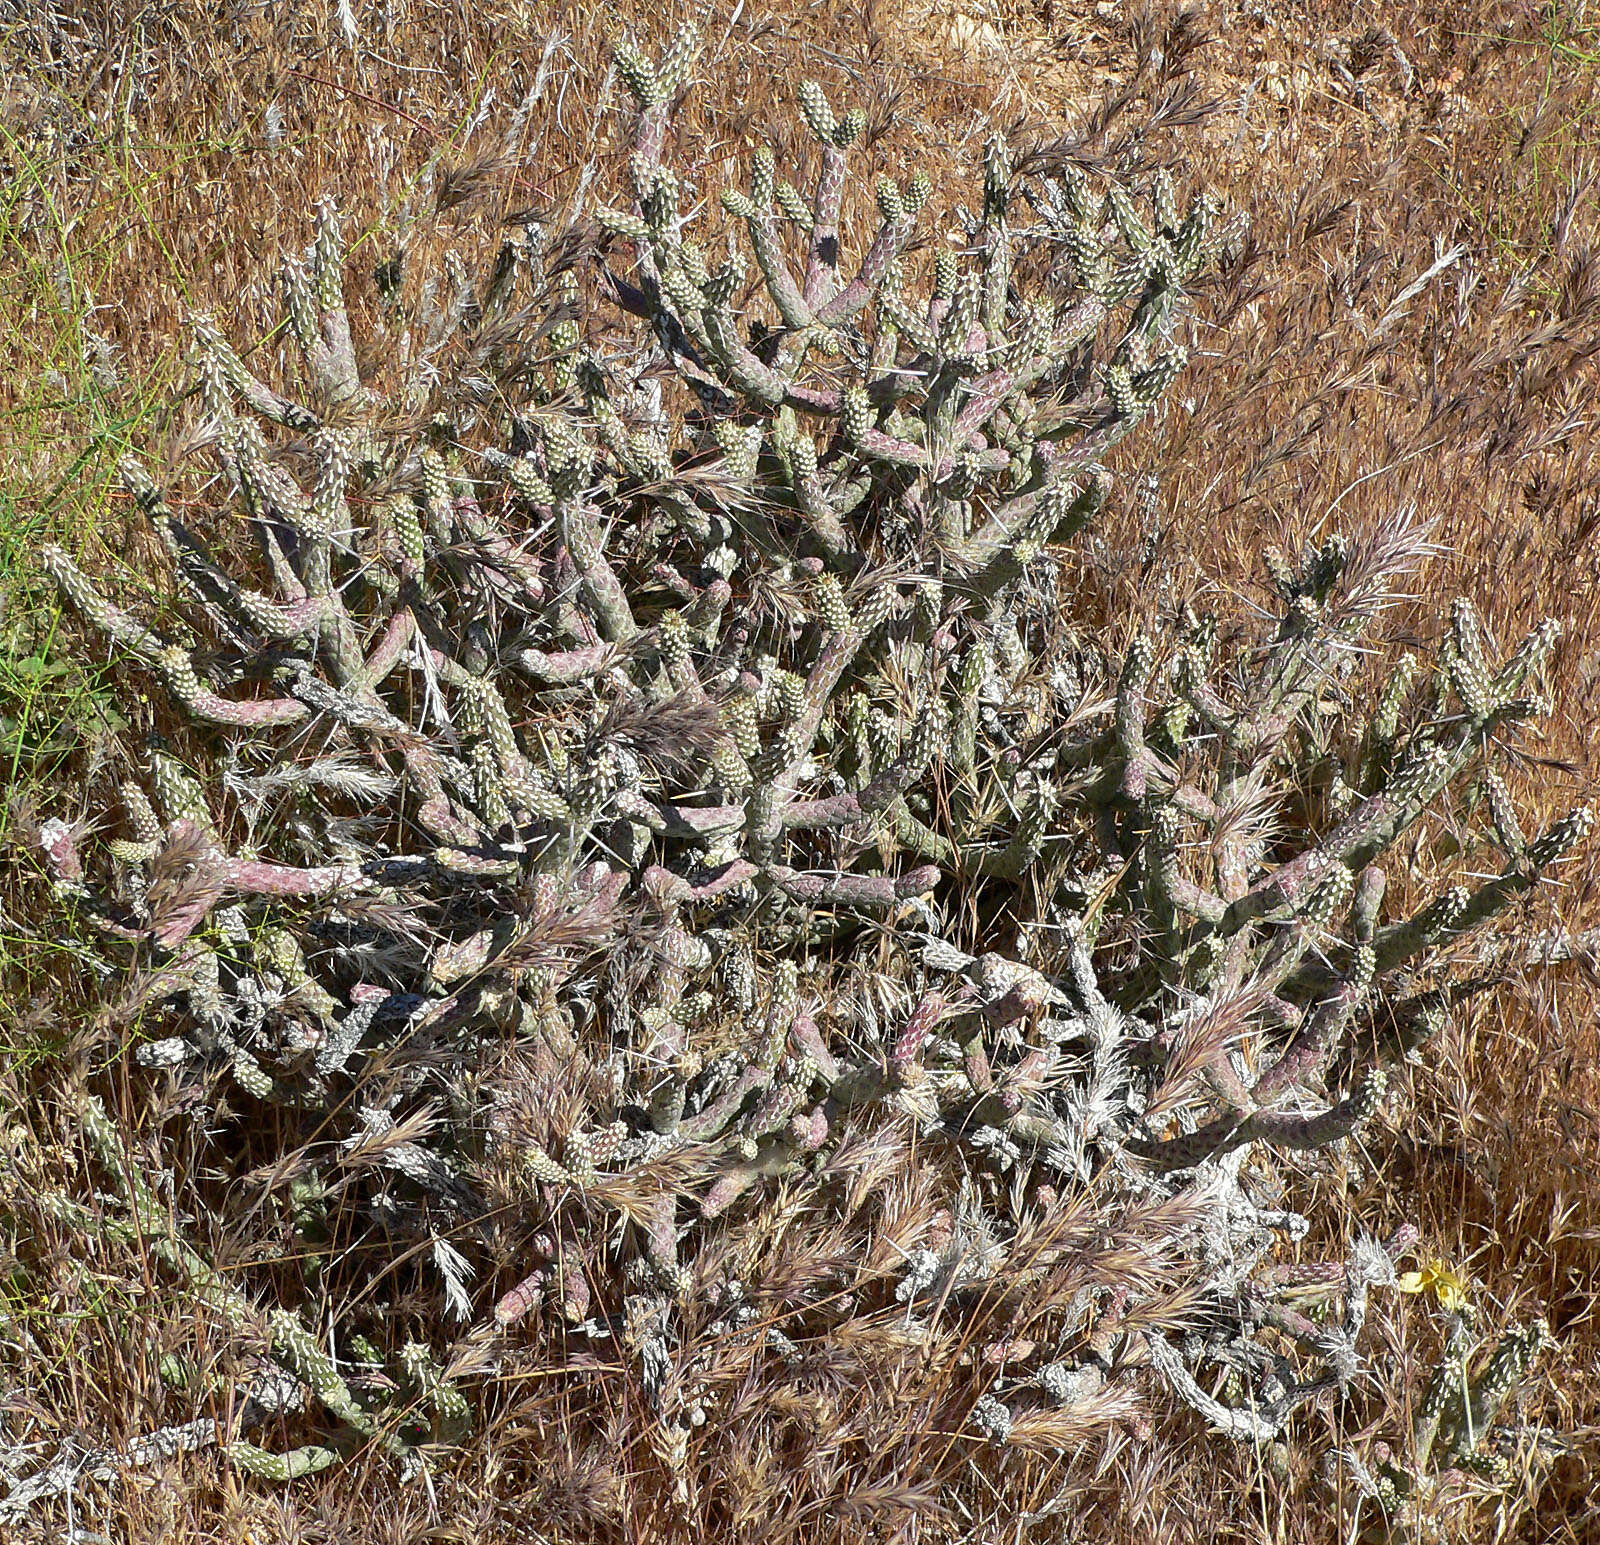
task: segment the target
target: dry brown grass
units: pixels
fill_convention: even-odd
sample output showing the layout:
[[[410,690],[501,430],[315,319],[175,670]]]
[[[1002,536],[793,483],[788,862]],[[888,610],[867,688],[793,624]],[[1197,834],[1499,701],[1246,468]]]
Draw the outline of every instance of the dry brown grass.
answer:
[[[1600,469],[1592,423],[1600,317],[1592,141],[1600,35],[1577,8],[1430,0],[1409,9],[1333,3],[1206,5],[1186,24],[1174,9],[971,0],[720,7],[674,157],[713,194],[731,157],[763,138],[792,135],[788,90],[805,73],[865,103],[880,163],[958,174],[992,119],[1041,144],[1060,138],[1185,165],[1252,214],[1250,254],[1201,298],[1203,351],[1138,468],[1161,476],[1155,572],[1138,573],[1139,511],[1116,511],[1080,563],[1083,622],[1130,633],[1141,611],[1205,591],[1248,609],[1262,545],[1416,506],[1445,549],[1399,630],[1437,627],[1433,595],[1470,594],[1504,639],[1554,615],[1565,630],[1552,675],[1558,710],[1518,793],[1538,818],[1567,809],[1593,775],[1589,729],[1600,692]],[[508,212],[565,198],[588,167],[603,189],[620,154],[620,91],[605,78],[607,11],[578,4],[356,2],[360,45],[348,46],[333,4],[188,5],[109,0],[48,13],[0,6],[0,157],[9,167],[0,258],[0,413],[8,429],[0,513],[10,569],[5,757],[17,789],[40,802],[64,799],[109,743],[97,684],[42,672],[55,613],[39,603],[23,559],[42,531],[65,532],[102,568],[138,562],[106,484],[119,446],[152,438],[187,306],[226,312],[235,338],[269,325],[262,279],[278,253],[303,243],[313,198],[331,190],[367,237],[353,259],[366,286],[429,162],[444,171],[423,245],[480,244]],[[1328,1539],[1349,1538],[1351,1492],[1320,1475],[1325,1455],[1400,1437],[1438,1339],[1420,1298],[1388,1315],[1392,1353],[1349,1403],[1305,1418],[1287,1466],[1203,1439],[1192,1423],[1133,1424],[1066,1491],[1055,1449],[974,1468],[940,1396],[882,1324],[884,1383],[869,1399],[824,1379],[803,1398],[747,1384],[722,1396],[754,1439],[731,1445],[710,1425],[682,1457],[651,1449],[648,1414],[623,1402],[610,1417],[611,1446],[584,1447],[604,1367],[575,1342],[565,1369],[510,1357],[495,1379],[497,1420],[468,1450],[441,1461],[438,1499],[395,1492],[376,1461],[271,1495],[201,1458],[98,1496],[94,1526],[126,1540],[857,1539]],[[1600,1190],[1600,1037],[1592,972],[1523,971],[1461,1014],[1366,1140],[1365,1162],[1322,1184],[1328,1227],[1417,1220],[1428,1252],[1467,1266],[1486,1327],[1542,1310],[1558,1343],[1532,1389],[1530,1414],[1573,1442],[1548,1477],[1463,1512],[1459,1539],[1595,1540],[1587,1481],[1600,1459]],[[205,1368],[206,1330],[168,1310],[137,1251],[84,1258],[63,1231],[50,1282],[6,1280],[9,1311],[52,1363],[48,1403],[0,1403],[8,1436],[48,1446],[73,1433],[123,1442],[162,1409],[159,1355],[179,1350]],[[84,1028],[89,980],[52,938],[38,872],[18,861],[3,878],[12,1063],[0,1093],[51,1154],[62,1093],[103,1072],[116,1051]],[[1525,909],[1527,928],[1596,923],[1600,866],[1589,852]],[[1473,858],[1437,827],[1413,854],[1418,887]],[[913,1170],[869,1154],[891,1174],[884,1229],[919,1209]],[[622,6],[620,20],[659,40],[684,7]],[[787,1240],[786,1261],[826,1263],[827,1239]],[[510,147],[505,134],[543,67],[544,85]],[[1163,99],[1167,126],[1126,142]],[[130,1108],[149,1096],[111,1075]]]

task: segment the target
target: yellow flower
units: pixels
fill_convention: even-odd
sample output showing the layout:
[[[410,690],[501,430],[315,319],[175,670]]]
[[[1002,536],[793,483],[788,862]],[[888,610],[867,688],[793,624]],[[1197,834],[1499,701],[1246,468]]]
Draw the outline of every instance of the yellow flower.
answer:
[[[1421,1269],[1400,1274],[1396,1282],[1400,1291],[1413,1294],[1431,1290],[1442,1308],[1451,1313],[1458,1312],[1465,1307],[1467,1300],[1468,1279],[1445,1262],[1437,1259],[1426,1262]]]

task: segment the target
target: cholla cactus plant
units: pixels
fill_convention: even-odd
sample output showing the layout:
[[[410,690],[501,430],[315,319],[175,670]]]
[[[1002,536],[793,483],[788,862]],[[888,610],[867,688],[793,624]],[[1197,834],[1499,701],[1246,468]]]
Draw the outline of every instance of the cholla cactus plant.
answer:
[[[1062,1449],[1137,1412],[1152,1377],[1237,1439],[1272,1438],[1306,1400],[1353,1377],[1367,1304],[1410,1239],[1352,1241],[1348,1258],[1295,1267],[1274,1257],[1310,1225],[1284,1204],[1275,1156],[1339,1145],[1380,1107],[1387,1059],[1416,1050],[1451,1002],[1441,953],[1537,881],[1589,827],[1582,811],[1529,840],[1493,768],[1494,744],[1534,713],[1549,628],[1497,660],[1472,609],[1458,604],[1431,671],[1403,662],[1375,706],[1355,692],[1355,653],[1427,543],[1411,526],[1267,559],[1280,610],[1262,639],[1223,646],[1217,620],[1191,614],[1121,652],[1073,634],[1056,553],[1108,500],[1108,457],[1184,370],[1185,291],[1237,234],[1208,199],[1019,160],[996,138],[960,245],[918,258],[928,185],[881,178],[864,251],[845,256],[862,122],[806,83],[799,104],[817,146],[805,191],[762,149],[711,245],[698,242],[662,146],[696,51],[690,35],[657,64],[623,43],[616,64],[638,105],[628,207],[597,212],[616,260],[591,297],[570,242],[529,228],[476,289],[458,264],[430,316],[401,316],[405,377],[384,402],[358,374],[333,206],[283,280],[289,330],[308,364],[299,399],[263,382],[208,318],[195,327],[206,434],[261,546],[255,573],[234,575],[131,458],[126,485],[171,554],[192,637],[162,635],[115,603],[61,550],[45,562],[72,604],[222,746],[202,770],[157,744],[124,789],[125,828],[93,859],[60,820],[41,832],[59,886],[135,964],[121,1008],[160,1010],[165,1030],[135,1060],[291,1140],[303,1256],[329,1269],[359,1227],[435,1273],[438,1345],[365,1349],[362,1326],[333,1324],[331,1345],[237,1283],[226,1314],[323,1413],[305,1448],[276,1456],[237,1431],[210,1433],[251,1473],[290,1479],[374,1441],[415,1469],[415,1412],[459,1434],[473,1415],[459,1375],[548,1316],[615,1343],[659,1416],[659,1462],[674,1474],[740,1356],[803,1369],[810,1350],[872,1335],[949,1362],[950,1418],[972,1443]],[[1501,876],[1390,916],[1384,861],[1434,804],[1476,779],[1507,859]],[[762,1278],[762,1218],[825,1220],[833,1256],[813,1287]],[[911,1145],[940,1205],[893,1221],[872,1189]],[[168,1264],[190,1293],[214,1292],[196,1249],[174,1238]],[[355,1368],[392,1370],[361,1394]]]
[[[1413,1411],[1411,1442],[1398,1454],[1387,1444],[1377,1444],[1371,1465],[1359,1453],[1330,1454],[1330,1468],[1342,1471],[1358,1501],[1357,1518],[1367,1519],[1359,1538],[1376,1542],[1436,1540],[1451,1537],[1450,1515],[1476,1492],[1503,1492],[1518,1466],[1544,1466],[1563,1451],[1562,1439],[1548,1429],[1516,1427],[1504,1421],[1507,1406],[1552,1340],[1548,1323],[1541,1317],[1510,1327],[1489,1347],[1473,1333],[1477,1315],[1462,1296],[1440,1293],[1449,1325],[1440,1355]]]

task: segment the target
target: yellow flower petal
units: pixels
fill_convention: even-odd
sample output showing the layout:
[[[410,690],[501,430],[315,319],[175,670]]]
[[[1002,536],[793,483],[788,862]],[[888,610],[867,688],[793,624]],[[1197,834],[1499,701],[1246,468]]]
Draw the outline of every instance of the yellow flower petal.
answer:
[[[1396,1284],[1400,1291],[1410,1293],[1432,1291],[1440,1305],[1450,1312],[1459,1311],[1466,1303],[1469,1283],[1467,1279],[1443,1260],[1428,1261],[1420,1270],[1399,1274]]]

